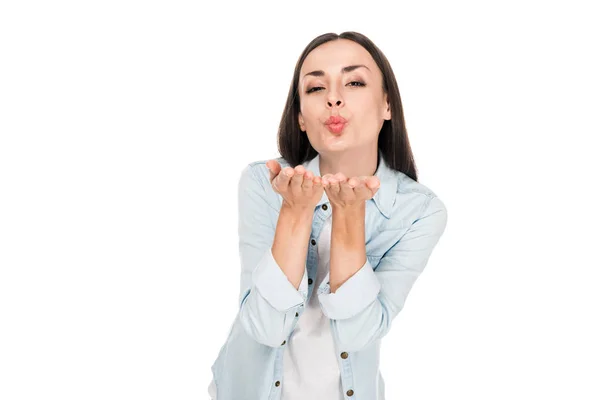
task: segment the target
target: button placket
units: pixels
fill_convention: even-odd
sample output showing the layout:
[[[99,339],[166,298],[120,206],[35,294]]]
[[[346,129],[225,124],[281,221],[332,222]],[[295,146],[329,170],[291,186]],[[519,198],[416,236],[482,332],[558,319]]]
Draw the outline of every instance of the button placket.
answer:
[[[311,240],[311,245],[315,246],[317,243],[317,242],[314,238],[312,239]],[[308,283],[310,286],[313,282],[313,279],[311,278],[308,279]]]
[[[349,355],[348,354],[347,352],[343,352],[339,354],[342,359],[347,359]],[[349,389],[346,393],[347,396],[353,396],[354,392],[352,389]]]

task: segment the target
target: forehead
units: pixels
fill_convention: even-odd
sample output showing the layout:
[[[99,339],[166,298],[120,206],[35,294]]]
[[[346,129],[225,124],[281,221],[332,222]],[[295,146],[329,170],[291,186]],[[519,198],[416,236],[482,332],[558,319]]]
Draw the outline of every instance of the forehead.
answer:
[[[341,68],[350,65],[361,64],[365,65],[373,72],[377,70],[377,66],[368,51],[356,42],[346,39],[340,39],[325,43],[312,50],[305,59],[300,70],[300,79],[302,79],[306,73],[316,70],[323,70],[326,74],[336,73],[340,73]]]

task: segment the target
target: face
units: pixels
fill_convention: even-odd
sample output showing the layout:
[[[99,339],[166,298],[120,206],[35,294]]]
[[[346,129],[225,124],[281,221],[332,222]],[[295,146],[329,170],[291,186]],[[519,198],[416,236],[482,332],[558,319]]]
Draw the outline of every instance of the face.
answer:
[[[311,144],[318,153],[337,152],[351,149],[355,150],[376,148],[378,136],[384,121],[392,118],[382,84],[383,80],[381,72],[367,50],[351,40],[341,39],[328,42],[312,50],[305,59],[301,67],[299,81],[299,90],[300,108],[299,119],[300,129],[306,133]],[[332,116],[342,116],[347,123],[326,125],[327,120]]]

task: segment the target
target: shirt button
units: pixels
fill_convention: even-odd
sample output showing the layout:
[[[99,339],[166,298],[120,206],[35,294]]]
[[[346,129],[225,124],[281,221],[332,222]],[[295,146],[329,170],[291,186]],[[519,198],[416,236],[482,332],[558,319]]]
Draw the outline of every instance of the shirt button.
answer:
[[[280,381],[276,381],[275,384],[276,387],[280,386]]]
[[[308,283],[309,285],[313,283],[313,281],[310,277],[308,280]]]
[[[316,240],[314,239],[312,239],[311,242],[312,245],[316,245]]]
[[[322,207],[323,210],[327,210],[328,208],[329,207],[325,204],[323,204]]]
[[[299,314],[296,312],[295,316],[298,317]]]
[[[352,389],[351,389],[346,392],[347,396],[352,396],[354,393]]]
[[[341,354],[341,358],[346,359],[348,358],[348,353],[346,352],[342,352]]]

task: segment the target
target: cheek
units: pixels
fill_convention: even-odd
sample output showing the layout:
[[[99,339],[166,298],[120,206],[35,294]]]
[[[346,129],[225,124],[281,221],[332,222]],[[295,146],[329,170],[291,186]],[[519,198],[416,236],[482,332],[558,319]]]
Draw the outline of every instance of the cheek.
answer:
[[[361,93],[358,91],[346,95],[345,99],[347,107],[357,110],[369,110],[374,109],[379,102],[378,97],[374,93],[370,93],[365,92]]]
[[[368,123],[373,120],[379,118],[381,113],[378,104],[374,98],[364,97],[359,99],[351,104],[346,104],[352,109],[352,113],[363,123]]]
[[[371,132],[374,134],[378,133],[384,116],[381,107],[379,99],[373,98],[363,98],[356,102],[351,105],[347,104],[351,108],[355,125],[359,131],[364,133]]]
[[[381,111],[384,110],[384,104],[380,98],[379,94],[374,94],[369,97],[367,104],[363,104],[364,109],[366,110],[368,114],[373,116],[379,119],[383,116]]]
[[[300,111],[302,115],[304,118],[305,123],[309,125],[313,123],[313,122],[318,116],[317,107],[309,101],[307,102],[301,103],[300,107]]]

